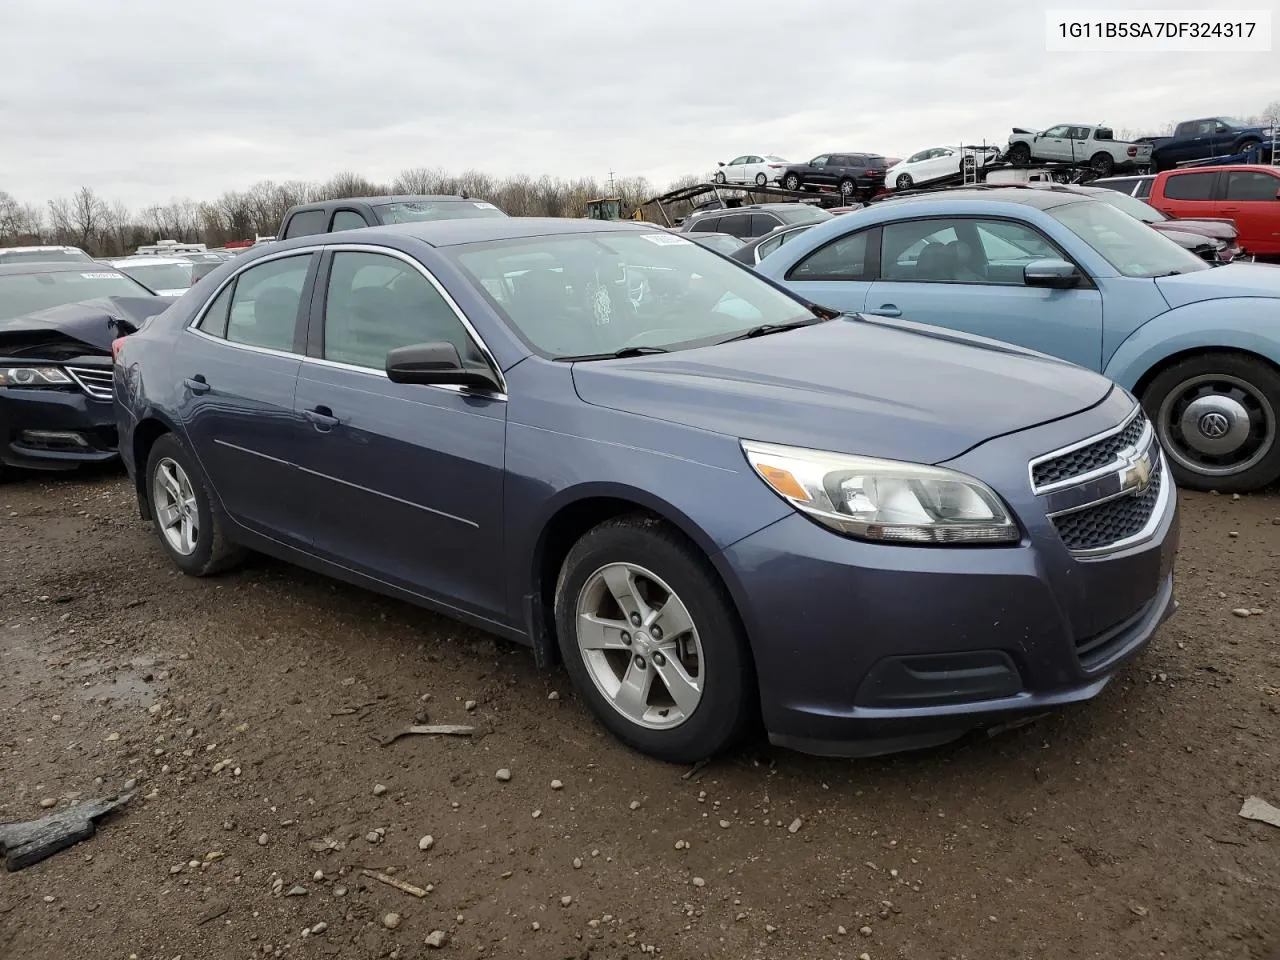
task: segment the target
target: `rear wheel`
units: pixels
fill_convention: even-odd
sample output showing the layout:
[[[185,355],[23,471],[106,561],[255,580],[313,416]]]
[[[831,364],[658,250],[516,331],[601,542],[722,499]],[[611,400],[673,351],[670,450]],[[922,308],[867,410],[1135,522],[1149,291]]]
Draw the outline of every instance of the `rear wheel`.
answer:
[[[214,510],[210,494],[195,467],[192,456],[174,435],[166,434],[155,441],[147,461],[146,478],[150,512],[162,545],[176,566],[188,575],[202,577],[226,570],[243,558],[244,551],[226,539],[221,520]]]
[[[838,185],[841,196],[847,199],[853,197],[856,192],[856,184],[854,180],[849,178],[845,178],[840,180]]]
[[[1143,393],[1142,403],[1153,423],[1178,484],[1192,489],[1243,492],[1258,489],[1280,478],[1280,443],[1277,439],[1277,415],[1280,411],[1280,372],[1259,358],[1237,353],[1212,353],[1192,357],[1175,364],[1158,374]]]
[[[561,570],[554,599],[557,631],[562,657],[576,687],[601,723],[631,747],[665,761],[689,763],[709,757],[729,747],[743,732],[753,709],[755,688],[751,663],[735,608],[706,559],[683,536],[655,520],[635,515],[608,521],[588,532],[571,550]]]
[[[1114,158],[1108,153],[1104,151],[1100,151],[1091,158],[1090,163],[1091,170],[1099,177],[1104,177],[1109,175],[1114,169]]]
[[[1262,141],[1256,138],[1250,138],[1244,140],[1240,143],[1238,152],[1245,153],[1260,146]]]

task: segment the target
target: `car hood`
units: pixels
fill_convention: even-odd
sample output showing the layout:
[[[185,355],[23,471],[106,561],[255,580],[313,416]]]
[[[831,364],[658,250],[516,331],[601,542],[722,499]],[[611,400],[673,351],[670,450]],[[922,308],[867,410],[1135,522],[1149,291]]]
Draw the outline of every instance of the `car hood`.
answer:
[[[1180,232],[1197,234],[1230,242],[1236,240],[1238,233],[1236,228],[1231,220],[1223,219],[1194,219],[1188,218],[1154,222],[1149,224],[1155,229],[1162,232]]]
[[[35,357],[54,359],[91,353],[110,353],[112,339],[134,332],[148,317],[161,313],[176,297],[133,297],[113,296],[59,306],[0,321],[0,355]]]
[[[1280,298],[1280,271],[1273,265],[1238,262],[1227,264],[1211,269],[1155,279],[1158,288],[1171,308],[1208,300],[1241,297]]]
[[[632,359],[575,363],[573,373],[577,394],[587,403],[741,438],[918,462],[936,463],[953,458],[985,440],[1070,415],[1095,405],[1108,395],[1112,383],[1091,371],[1012,346],[907,321],[843,317],[821,324],[743,341]]]

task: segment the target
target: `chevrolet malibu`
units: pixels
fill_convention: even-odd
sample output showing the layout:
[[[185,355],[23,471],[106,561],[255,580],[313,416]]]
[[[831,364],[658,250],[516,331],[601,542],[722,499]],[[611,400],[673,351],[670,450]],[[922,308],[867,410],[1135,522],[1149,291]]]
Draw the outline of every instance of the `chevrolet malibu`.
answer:
[[[775,743],[827,755],[863,756],[946,742],[966,732],[1094,697],[1171,612],[1177,497],[1153,429],[1131,394],[1092,372],[1007,345],[897,320],[840,315],[815,306],[685,238],[638,223],[508,218],[402,224],[278,242],[218,268],[165,312],[114,345],[115,394],[123,458],[163,549],[182,572],[201,577],[228,568],[249,548],[442,612],[532,647],[539,664],[560,658],[598,720],[630,746],[668,761],[694,761],[722,750],[760,719]]]

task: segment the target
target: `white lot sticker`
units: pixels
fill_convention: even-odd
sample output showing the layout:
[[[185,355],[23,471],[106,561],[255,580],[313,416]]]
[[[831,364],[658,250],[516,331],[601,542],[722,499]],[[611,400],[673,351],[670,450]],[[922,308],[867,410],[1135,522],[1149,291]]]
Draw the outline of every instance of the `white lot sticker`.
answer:
[[[117,273],[103,272],[96,273],[83,273],[79,275],[85,279],[113,279],[121,275]]]
[[[487,202],[474,202],[474,207],[481,209],[496,209],[495,205],[491,203]]]
[[[677,245],[691,242],[681,237],[668,233],[645,233],[640,235],[648,241],[657,245]]]

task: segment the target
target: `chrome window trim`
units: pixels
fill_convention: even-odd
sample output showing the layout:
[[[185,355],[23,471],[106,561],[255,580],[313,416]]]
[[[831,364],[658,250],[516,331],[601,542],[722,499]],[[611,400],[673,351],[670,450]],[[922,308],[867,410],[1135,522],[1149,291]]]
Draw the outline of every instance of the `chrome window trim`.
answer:
[[[379,375],[386,379],[385,371],[311,357],[294,351],[283,351],[235,342],[203,332],[198,328],[209,309],[226,287],[247,271],[262,264],[287,257],[340,252],[359,252],[390,256],[406,263],[424,277],[448,305],[489,364],[501,387],[499,394],[478,394],[507,400],[508,392],[505,377],[491,350],[452,296],[427,268],[410,255],[396,249],[369,243],[338,242],[310,244],[268,254],[245,265],[224,279],[209,296],[185,328],[187,332],[230,347]],[[425,385],[458,393],[477,393],[467,388],[444,385]]]
[[[1034,480],[1035,467],[1039,465],[1100,442],[1123,432],[1142,411],[1141,405],[1136,403],[1133,409],[1118,425],[1071,444],[1034,458],[1028,462],[1027,475],[1032,492],[1037,495],[1043,495],[1095,479],[1113,471],[1123,460],[1119,457],[1108,464],[1089,472],[1038,487]],[[1135,451],[1147,447],[1154,431],[1149,421],[1134,447]]]

